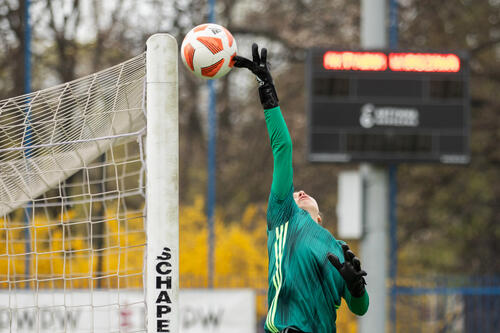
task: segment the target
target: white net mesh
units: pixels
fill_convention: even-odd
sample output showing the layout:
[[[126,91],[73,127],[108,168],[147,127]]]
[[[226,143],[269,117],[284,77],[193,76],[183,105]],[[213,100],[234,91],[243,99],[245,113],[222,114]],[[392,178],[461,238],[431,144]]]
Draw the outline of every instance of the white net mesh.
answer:
[[[144,110],[145,54],[103,71],[59,86],[18,97],[0,101],[0,332],[123,332],[144,331],[143,260],[146,240],[144,215],[145,169],[143,150],[146,121]]]

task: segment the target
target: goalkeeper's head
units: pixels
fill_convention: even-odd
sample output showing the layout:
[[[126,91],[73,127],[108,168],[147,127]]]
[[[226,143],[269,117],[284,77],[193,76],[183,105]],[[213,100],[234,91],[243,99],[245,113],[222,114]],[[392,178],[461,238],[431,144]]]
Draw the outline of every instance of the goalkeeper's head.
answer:
[[[315,199],[307,194],[303,191],[302,190],[300,191],[294,192],[293,196],[296,203],[298,207],[306,211],[311,215],[312,219],[318,223],[319,224],[321,224],[322,220],[320,214],[319,207]]]

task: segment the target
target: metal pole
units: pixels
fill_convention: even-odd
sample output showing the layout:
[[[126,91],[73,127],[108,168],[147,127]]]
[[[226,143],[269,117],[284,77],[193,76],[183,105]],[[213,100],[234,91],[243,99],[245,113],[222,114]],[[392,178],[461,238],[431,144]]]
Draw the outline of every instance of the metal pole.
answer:
[[[398,44],[398,4],[397,0],[390,0],[389,7],[389,46],[392,50],[392,48],[397,48]]]
[[[25,47],[24,52],[24,93],[27,94],[31,92],[31,30],[29,10],[30,4],[30,0],[25,0],[24,26],[24,36],[25,44],[24,42]]]
[[[389,197],[390,233],[390,278],[391,282],[390,305],[390,319],[391,331],[395,333],[397,329],[397,287],[396,283],[397,275],[397,267],[398,263],[397,258],[397,251],[398,247],[397,238],[397,191],[398,193],[397,175],[398,165],[391,165],[389,169]],[[397,0],[390,0],[389,5],[389,47],[393,49],[397,48],[398,42],[398,7]]]
[[[388,257],[387,244],[389,212],[389,183],[388,171],[386,167],[382,167],[367,163],[363,163],[360,169],[363,179],[364,215],[364,234],[361,243],[361,255],[363,267],[368,273],[367,281],[368,283],[366,287],[370,298],[370,306],[368,311],[364,316],[360,317],[360,333],[386,332],[386,302],[388,291],[387,284],[388,272]]]
[[[29,10],[30,4],[30,0],[24,0],[24,23],[23,21],[24,29],[24,93],[27,94],[31,92],[31,30]],[[33,203],[28,202],[24,210],[24,217],[25,227],[24,231],[25,239],[25,251],[26,255],[25,262],[25,275],[27,281],[30,275],[31,255],[31,237],[29,228],[31,220]],[[26,128],[26,133],[23,145],[26,147],[31,144],[32,134],[31,124],[30,105],[29,107],[30,100],[27,98],[26,103],[27,121]],[[29,168],[28,159],[32,153],[31,149],[26,148],[25,153],[26,167]],[[28,281],[25,285],[27,290],[31,287]]]
[[[387,47],[386,18],[386,0],[362,0],[361,3],[361,47],[366,49],[373,48],[383,48]]]
[[[360,320],[360,333],[386,332],[386,308],[388,267],[387,262],[388,255],[387,244],[389,213],[389,177],[387,168],[365,163],[360,167],[363,178],[364,215],[364,233],[361,243],[361,254],[364,268],[369,273],[367,289],[370,299],[370,307],[368,311]],[[361,46],[366,49],[386,48],[387,44],[386,21],[386,0],[361,0]]]
[[[397,288],[396,284],[397,272],[397,200],[397,165],[391,165],[389,168],[389,202],[390,236],[390,279],[391,283],[390,296],[390,321],[392,332],[396,332],[396,316]]]
[[[208,229],[209,233],[208,238],[208,287],[213,289],[214,283],[214,230],[214,218],[216,194],[216,177],[215,173],[216,165],[216,134],[217,130],[216,99],[215,80],[208,80],[209,96],[208,125],[208,170],[207,209]],[[215,0],[209,0],[209,22],[215,23]]]

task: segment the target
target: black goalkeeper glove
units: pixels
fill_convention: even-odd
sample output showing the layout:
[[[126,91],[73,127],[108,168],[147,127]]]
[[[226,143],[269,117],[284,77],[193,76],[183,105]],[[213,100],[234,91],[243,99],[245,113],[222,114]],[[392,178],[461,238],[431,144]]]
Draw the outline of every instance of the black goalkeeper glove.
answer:
[[[345,281],[348,289],[353,297],[361,297],[365,292],[365,288],[366,282],[364,278],[367,274],[364,270],[361,270],[360,261],[349,248],[346,244],[343,244],[342,247],[344,254],[345,261],[342,265],[337,256],[331,253],[328,253],[327,257],[330,262],[339,272]]]
[[[256,75],[257,80],[259,83],[259,95],[263,109],[268,109],[276,107],[279,105],[279,101],[267,63],[267,48],[262,48],[260,56],[258,50],[258,45],[254,43],[252,46],[252,53],[253,61],[240,56],[235,56],[233,59],[235,67],[249,69],[252,73]]]

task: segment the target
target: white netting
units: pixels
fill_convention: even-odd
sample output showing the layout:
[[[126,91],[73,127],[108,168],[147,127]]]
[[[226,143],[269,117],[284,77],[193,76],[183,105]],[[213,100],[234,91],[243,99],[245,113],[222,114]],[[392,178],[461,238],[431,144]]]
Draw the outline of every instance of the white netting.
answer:
[[[144,82],[144,61],[142,55],[125,63],[75,81],[27,95],[0,101],[0,205],[0,215],[7,213],[29,200],[33,199],[55,186],[58,182],[67,178],[102,154],[120,137],[129,137],[143,130],[145,123],[142,111],[142,98]]]
[[[145,169],[143,150],[146,121],[144,110],[145,54],[98,73],[55,87],[30,94],[0,101],[0,332],[128,332],[144,330],[143,261],[146,240],[144,219]]]

